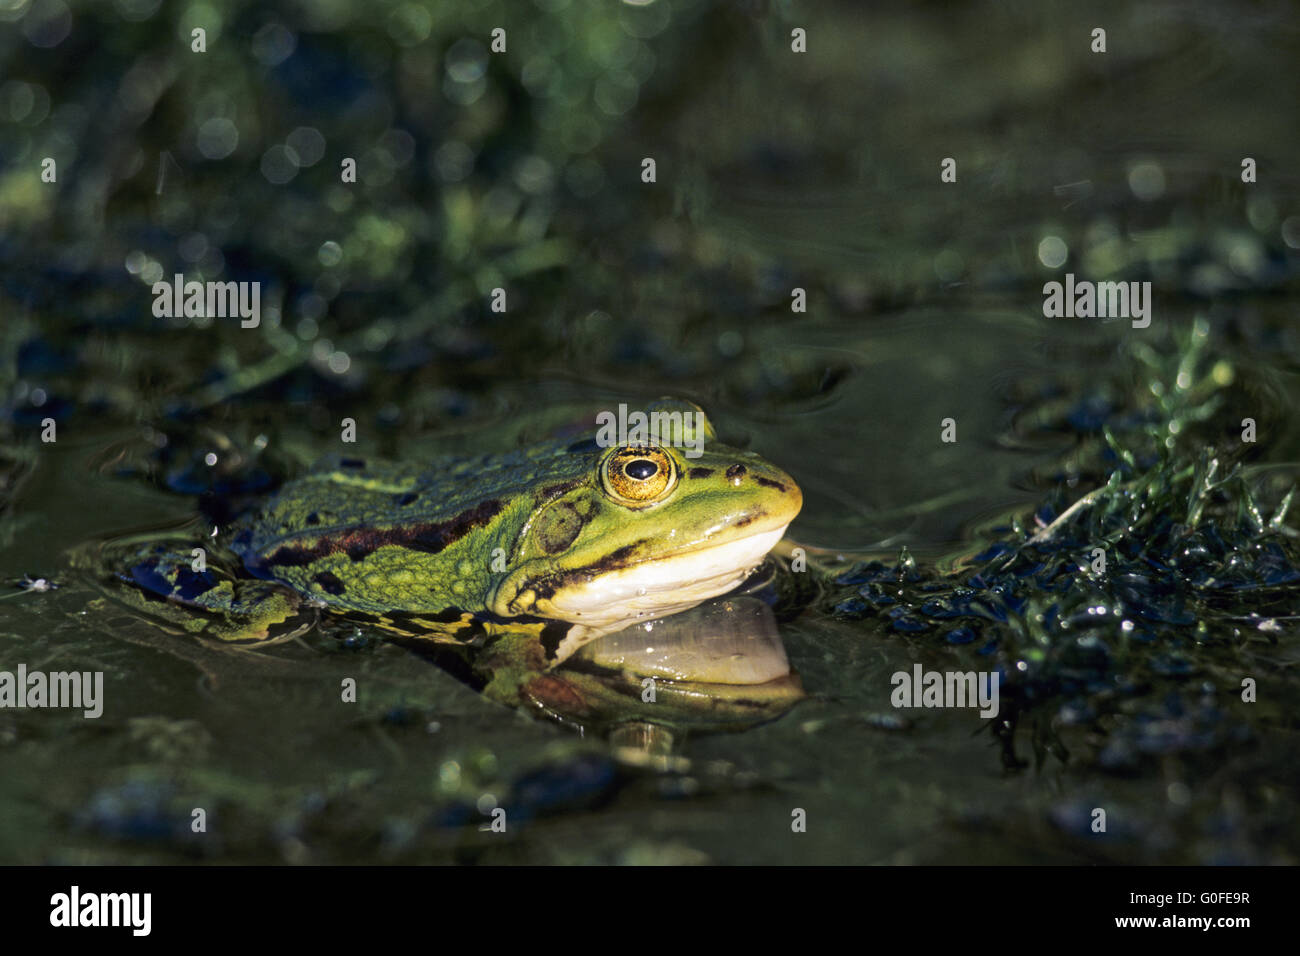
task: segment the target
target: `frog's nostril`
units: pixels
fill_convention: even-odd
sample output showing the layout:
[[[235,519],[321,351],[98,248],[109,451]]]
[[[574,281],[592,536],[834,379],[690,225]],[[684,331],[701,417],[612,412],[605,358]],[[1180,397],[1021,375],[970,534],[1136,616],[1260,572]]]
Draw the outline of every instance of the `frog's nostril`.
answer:
[[[725,473],[727,478],[734,484],[738,485],[748,471],[743,464],[736,463],[729,467]]]

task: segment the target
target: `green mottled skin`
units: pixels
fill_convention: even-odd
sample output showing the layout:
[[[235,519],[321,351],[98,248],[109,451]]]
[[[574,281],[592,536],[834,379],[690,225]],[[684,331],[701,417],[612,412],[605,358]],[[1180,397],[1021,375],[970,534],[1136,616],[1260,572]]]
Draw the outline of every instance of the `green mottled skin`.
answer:
[[[700,458],[686,459],[677,448],[665,450],[676,457],[681,477],[669,501],[638,511],[610,498],[601,488],[598,466],[605,449],[572,450],[573,442],[553,442],[502,455],[432,461],[424,466],[370,464],[361,469],[342,469],[336,460],[285,487],[250,524],[251,537],[241,549],[249,570],[282,582],[330,606],[372,612],[438,612],[451,608],[504,615],[538,613],[538,607],[518,595],[538,581],[555,580],[570,572],[596,574],[613,554],[623,563],[654,559],[691,542],[713,541],[771,509],[784,508],[784,492],[758,483],[760,478],[793,488],[790,478],[754,454],[709,442]],[[355,561],[340,542],[377,543],[393,531],[455,522],[485,505],[499,504],[501,510],[431,554],[402,543],[382,544]],[[276,559],[286,556],[295,561],[332,547],[302,566]],[[745,476],[737,481],[726,475],[736,465],[744,466]],[[333,591],[320,582],[321,574],[332,575]],[[320,525],[307,526],[307,517],[314,514]],[[397,504],[411,494],[418,496],[405,505]]]

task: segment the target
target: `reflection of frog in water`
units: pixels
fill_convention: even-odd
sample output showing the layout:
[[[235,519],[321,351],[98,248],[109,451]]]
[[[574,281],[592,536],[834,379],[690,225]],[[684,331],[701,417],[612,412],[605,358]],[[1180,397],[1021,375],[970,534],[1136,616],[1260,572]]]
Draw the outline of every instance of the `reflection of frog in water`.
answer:
[[[714,713],[707,723],[743,723],[781,712],[800,692],[771,633],[745,644],[744,628],[772,631],[768,608],[734,603],[675,620],[672,616],[737,588],[764,559],[801,507],[801,491],[789,476],[757,455],[715,443],[712,427],[699,415],[704,450],[694,459],[665,444],[600,448],[594,441],[551,441],[504,454],[396,465],[335,457],[286,486],[223,532],[219,548],[198,561],[193,542],[136,538],[113,543],[93,556],[84,548],[76,560],[135,586],[124,596],[191,633],[232,643],[267,643],[303,632],[322,611],[371,624],[448,662],[449,653],[470,668],[490,696],[582,720],[610,715],[620,699],[655,718],[655,704],[642,704],[645,677],[655,677],[654,698],[676,702],[658,715]],[[636,632],[659,644],[654,662],[629,642]],[[619,641],[602,651],[592,643],[617,632]],[[726,720],[726,700],[733,699],[738,720]],[[663,650],[671,645],[682,649],[677,664]]]

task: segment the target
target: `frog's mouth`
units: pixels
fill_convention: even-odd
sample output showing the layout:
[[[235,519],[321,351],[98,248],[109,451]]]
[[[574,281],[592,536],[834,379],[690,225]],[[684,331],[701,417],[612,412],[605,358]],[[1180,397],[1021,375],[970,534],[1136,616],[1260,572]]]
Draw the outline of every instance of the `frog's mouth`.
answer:
[[[572,572],[547,594],[534,590],[529,612],[540,616],[566,621],[574,625],[556,649],[555,660],[561,662],[585,643],[635,623],[676,614],[729,591],[745,580],[783,536],[786,524],[719,544],[691,549],[594,575],[584,572]]]

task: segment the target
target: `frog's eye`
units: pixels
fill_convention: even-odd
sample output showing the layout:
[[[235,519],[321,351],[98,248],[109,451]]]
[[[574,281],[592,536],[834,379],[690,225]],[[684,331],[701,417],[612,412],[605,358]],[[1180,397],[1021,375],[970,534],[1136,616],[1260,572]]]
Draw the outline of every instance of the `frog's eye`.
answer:
[[[660,449],[651,447],[626,447],[617,450],[608,458],[602,474],[605,489],[615,498],[628,503],[650,503],[665,497],[676,484],[676,473],[671,458]]]

